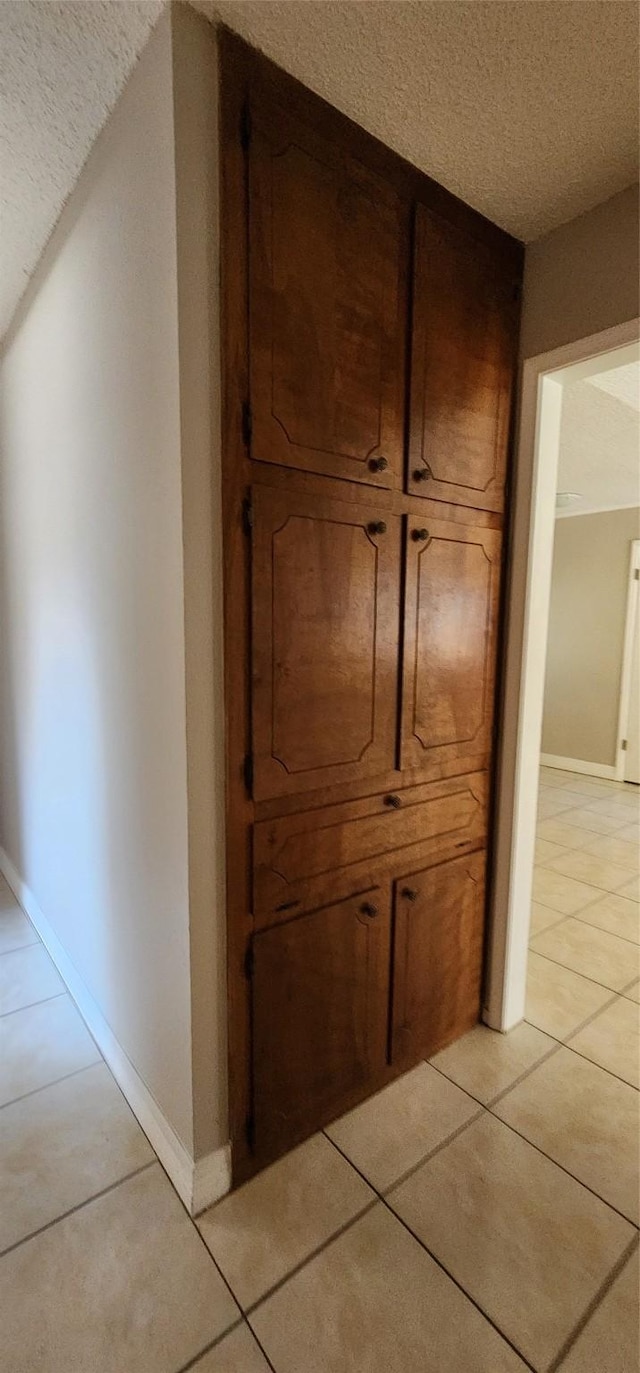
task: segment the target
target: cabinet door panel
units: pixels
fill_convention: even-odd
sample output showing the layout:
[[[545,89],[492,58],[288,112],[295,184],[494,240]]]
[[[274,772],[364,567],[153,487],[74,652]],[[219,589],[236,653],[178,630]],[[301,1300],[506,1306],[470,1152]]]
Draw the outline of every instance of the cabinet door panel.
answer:
[[[508,445],[511,390],[517,317],[513,278],[486,247],[418,205],[416,226],[409,464],[409,490],[414,494],[488,510],[502,510]]]
[[[402,484],[404,359],[404,291],[407,227],[395,192],[342,149],[334,146],[274,106],[256,102],[250,156],[250,358],[252,421],[251,457],[259,460],[388,488]]]
[[[490,748],[494,705],[495,661],[498,615],[501,541],[498,532],[430,519],[427,530],[412,516],[408,527],[403,687],[402,768],[432,772],[449,760],[485,756]]]
[[[485,902],[484,878],[485,862],[484,853],[475,853],[402,878],[395,883],[394,922],[394,965],[392,1059],[394,1064],[428,1057],[462,1034],[478,1020],[480,1008]]]
[[[374,1087],[386,1064],[389,1007],[390,897],[388,886],[327,907],[257,934],[254,939],[254,964],[252,982],[254,1120],[256,1152],[276,1153],[322,1126],[342,1111],[356,1095]]]
[[[399,605],[399,521],[388,515],[379,533],[379,512],[344,503],[254,487],[253,580],[253,684],[254,798],[261,800],[375,775],[394,766]]]

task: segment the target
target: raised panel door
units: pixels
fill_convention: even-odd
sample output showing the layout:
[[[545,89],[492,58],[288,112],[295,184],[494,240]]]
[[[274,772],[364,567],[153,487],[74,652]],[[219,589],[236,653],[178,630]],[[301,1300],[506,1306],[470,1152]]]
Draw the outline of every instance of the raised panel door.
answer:
[[[419,205],[416,221],[411,379],[411,398],[408,490],[413,494],[483,509],[502,510],[509,434],[511,391],[518,306],[513,274],[489,248]]]
[[[250,273],[250,379],[252,418],[251,455],[253,459],[389,488],[401,486],[404,389],[405,246],[408,241],[407,217],[393,189],[348,154],[271,103],[255,102],[250,154],[249,243]]]
[[[496,531],[429,519],[424,525],[412,515],[408,522],[406,570],[401,763],[403,769],[418,770],[427,775],[436,775],[442,764],[461,759],[484,759],[475,766],[484,766],[491,743],[494,707],[495,665],[498,618],[501,538]]]
[[[252,697],[255,799],[262,800],[373,776],[394,767],[395,750],[400,566],[399,519],[365,507],[256,486],[253,499],[252,595]]]

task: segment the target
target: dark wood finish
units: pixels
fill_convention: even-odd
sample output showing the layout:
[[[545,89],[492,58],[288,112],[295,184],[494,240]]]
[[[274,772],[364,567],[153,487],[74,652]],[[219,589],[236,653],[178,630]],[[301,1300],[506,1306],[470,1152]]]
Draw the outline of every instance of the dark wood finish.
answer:
[[[413,871],[396,880],[394,898],[394,963],[392,1061],[399,1066],[429,1057],[469,1029],[479,1019],[482,967],[485,896],[485,855],[479,852],[417,872]]]
[[[285,494],[258,485],[253,492],[253,688],[254,796],[259,799],[307,791],[328,782],[352,782],[392,767],[395,755],[397,648],[399,625],[399,521],[391,516],[381,523],[377,511],[318,498],[312,501],[291,491]]]
[[[254,939],[253,1008],[253,1064],[255,1149],[260,1157],[276,1154],[322,1126],[339,1114],[355,1092],[364,1092],[385,1068],[388,1030],[390,943],[390,891],[385,885],[257,934]]]
[[[435,499],[498,511],[503,508],[510,419],[510,406],[518,310],[518,284],[491,250],[461,229],[456,229],[422,206],[418,206],[416,222],[411,380],[411,420],[409,454],[409,491]]]
[[[273,99],[263,100],[258,93],[252,97],[249,209],[250,235],[250,362],[252,429],[251,458],[383,487],[401,486],[403,461],[406,256],[408,241],[406,215],[395,191],[343,149],[326,141],[314,128],[290,117]]]
[[[384,876],[394,876],[410,862],[425,865],[453,855],[462,848],[477,848],[486,835],[487,774],[475,775],[378,794],[365,799],[307,811],[256,824],[254,831],[254,910],[257,928],[288,919],[291,915],[360,890]]]
[[[500,535],[495,532],[438,521],[420,522],[412,516],[408,522],[403,684],[402,767],[428,773],[444,761],[468,759],[490,747],[493,721],[495,664],[499,603]]]

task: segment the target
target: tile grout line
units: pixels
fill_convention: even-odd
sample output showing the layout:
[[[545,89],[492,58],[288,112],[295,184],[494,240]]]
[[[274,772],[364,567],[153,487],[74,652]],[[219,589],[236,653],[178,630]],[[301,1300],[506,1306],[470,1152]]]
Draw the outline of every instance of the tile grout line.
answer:
[[[101,1055],[91,1063],[85,1064],[81,1067],[32,1089],[29,1091],[0,1104],[0,1111],[27,1099],[49,1088],[78,1075],[86,1071],[90,1068],[97,1066],[102,1062],[108,1067]]]
[[[638,1235],[635,1235],[614,1265],[560,1349],[546,1373],[557,1373],[568,1354],[583,1331],[587,1326],[632,1257],[638,1246]]]
[[[155,1157],[146,1163],[131,1171],[65,1211],[51,1220],[0,1251],[0,1261],[25,1244],[51,1229],[64,1220],[82,1210],[95,1201],[115,1190],[120,1186],[157,1164],[157,1158]]]
[[[549,962],[570,972],[577,976],[582,977],[593,985],[600,987],[616,995],[622,994],[621,989],[612,988],[606,984],[599,982],[583,973],[578,973],[576,969],[560,962],[546,954],[541,953],[538,949],[531,948],[527,952],[532,952]],[[624,985],[633,985],[632,983]],[[616,938],[619,936],[611,936]]]
[[[250,1318],[263,1304],[280,1290],[290,1279],[294,1277],[323,1252],[336,1240],[340,1238],[354,1225],[377,1206],[380,1199],[376,1191],[368,1185],[375,1194],[364,1207],[352,1216],[301,1259],[289,1270],[254,1301],[245,1308],[241,1308],[248,1323],[250,1324]],[[363,1176],[350,1160],[346,1160],[352,1169],[366,1182]],[[256,1333],[251,1325],[252,1333]]]
[[[20,944],[14,947],[0,950],[0,958],[16,952],[21,952],[27,948],[32,948],[42,944],[37,935],[35,939],[24,944]],[[0,917],[0,926],[1,924],[1,915]]]
[[[31,1009],[36,1006],[45,1004],[51,1001],[67,995],[67,989],[63,986],[63,990],[48,997],[44,997],[34,1002],[27,1003],[23,1006],[15,1007],[8,1011],[0,1012],[0,1020],[4,1019],[12,1015],[18,1014],[21,1011]]]
[[[176,1373],[189,1373],[198,1363],[202,1358],[214,1349],[228,1336],[245,1324],[244,1318],[241,1316],[234,1323],[202,1348],[176,1371]]]

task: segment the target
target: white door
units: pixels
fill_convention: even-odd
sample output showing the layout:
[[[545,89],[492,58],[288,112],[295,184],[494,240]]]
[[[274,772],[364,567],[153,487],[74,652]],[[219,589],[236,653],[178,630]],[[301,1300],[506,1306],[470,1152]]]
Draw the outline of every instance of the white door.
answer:
[[[622,681],[621,720],[622,775],[625,781],[640,785],[640,539],[632,545]]]

